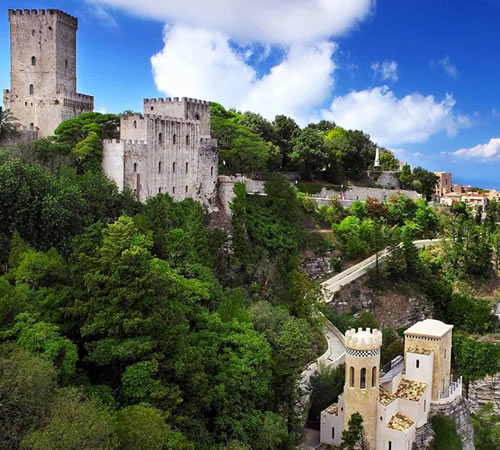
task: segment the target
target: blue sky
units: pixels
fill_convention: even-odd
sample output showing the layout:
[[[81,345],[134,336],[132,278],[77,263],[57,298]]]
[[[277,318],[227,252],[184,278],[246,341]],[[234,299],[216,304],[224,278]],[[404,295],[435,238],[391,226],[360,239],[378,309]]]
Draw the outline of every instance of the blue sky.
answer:
[[[402,160],[434,170],[452,171],[454,181],[500,189],[500,69],[498,23],[500,0],[339,0],[209,0],[202,2],[195,0],[74,0],[29,1],[3,0],[4,14],[0,24],[0,85],[9,88],[9,32],[7,8],[59,8],[79,18],[78,47],[78,87],[80,92],[95,96],[96,111],[118,112],[128,109],[142,110],[142,97],[187,96],[219,101],[227,107],[256,111],[271,119],[278,113],[290,114],[303,125],[309,121],[327,118],[345,127],[362,129],[380,144],[395,151]]]

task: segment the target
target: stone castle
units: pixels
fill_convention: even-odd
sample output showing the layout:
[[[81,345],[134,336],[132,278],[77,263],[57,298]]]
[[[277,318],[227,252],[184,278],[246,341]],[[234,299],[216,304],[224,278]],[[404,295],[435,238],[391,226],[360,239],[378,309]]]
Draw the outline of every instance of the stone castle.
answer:
[[[212,204],[217,192],[218,168],[217,141],[210,136],[210,102],[186,98],[165,99],[144,99],[144,115],[122,115],[120,122],[120,139],[106,140],[103,144],[103,167],[105,174],[114,179],[120,189],[127,187],[134,190],[138,199],[142,201],[159,193],[167,193],[178,201],[188,198],[196,199],[208,207]]]
[[[93,111],[94,97],[77,93],[76,66],[76,34],[78,26],[78,19],[59,10],[53,9],[43,10],[9,9],[10,33],[11,73],[11,90],[4,90],[4,105],[17,119],[23,130],[33,137],[51,136],[55,129],[62,121],[76,116],[84,112]]]
[[[364,437],[369,448],[373,450],[411,450],[423,435],[430,434],[425,427],[429,422],[429,414],[440,412],[462,400],[462,381],[451,382],[452,326],[436,320],[427,319],[413,325],[405,331],[404,358],[400,357],[392,361],[389,368],[383,371],[380,370],[380,352],[382,344],[382,334],[380,330],[347,330],[345,337],[346,352],[345,357],[345,381],[344,392],[339,397],[338,402],[328,407],[321,413],[320,438],[322,443],[337,446],[341,445],[342,431],[346,429],[352,414],[359,412],[363,418]],[[463,448],[472,448],[469,443]]]
[[[168,99],[144,99],[144,115],[122,115],[120,122],[120,138],[103,142],[103,172],[114,180],[120,189],[129,188],[135,192],[138,200],[143,201],[159,193],[168,193],[176,200],[192,198],[211,208],[217,192],[218,164],[217,142],[210,135],[210,102],[186,98]],[[61,122],[85,112],[93,111],[93,97],[77,93],[76,62],[76,34],[78,26],[78,19],[56,9],[41,10],[9,9],[11,56],[11,90],[4,90],[4,105],[16,118],[25,137],[31,139],[53,135],[54,131]]]

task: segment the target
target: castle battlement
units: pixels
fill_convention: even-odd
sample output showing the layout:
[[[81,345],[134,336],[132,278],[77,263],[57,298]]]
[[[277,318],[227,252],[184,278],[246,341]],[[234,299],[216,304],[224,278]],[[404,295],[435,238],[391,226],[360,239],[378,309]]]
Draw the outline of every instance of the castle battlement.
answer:
[[[209,106],[210,102],[208,101],[190,98],[184,97],[180,98],[178,97],[174,97],[172,98],[146,98],[144,99],[144,103],[145,105],[149,104],[164,103],[191,103]]]
[[[345,338],[345,344],[347,348],[358,350],[372,350],[380,348],[382,345],[382,334],[381,330],[377,329],[370,330],[368,327],[365,331],[361,328],[358,328],[358,330],[352,329],[346,331]]]
[[[50,18],[57,18],[67,23],[71,26],[77,27],[78,22],[77,18],[66,13],[58,9],[8,9],[9,19],[18,16],[31,16]]]
[[[80,101],[88,103],[93,103],[94,99],[94,97],[89,95],[78,93],[67,92],[63,94],[64,99],[75,100]]]

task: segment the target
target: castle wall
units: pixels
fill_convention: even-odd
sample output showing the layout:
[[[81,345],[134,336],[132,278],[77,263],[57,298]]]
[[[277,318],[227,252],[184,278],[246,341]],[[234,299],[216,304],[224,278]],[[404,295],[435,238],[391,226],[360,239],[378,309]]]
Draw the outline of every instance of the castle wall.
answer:
[[[38,128],[40,136],[50,136],[60,122],[84,112],[93,110],[93,98],[76,93],[76,33],[78,25],[77,19],[61,11],[53,9],[45,10],[9,10],[11,53],[11,90],[4,90],[4,103],[25,129],[34,130]]]
[[[114,139],[103,142],[103,154],[102,167],[105,174],[115,181],[120,191],[124,190],[124,143],[119,140]]]

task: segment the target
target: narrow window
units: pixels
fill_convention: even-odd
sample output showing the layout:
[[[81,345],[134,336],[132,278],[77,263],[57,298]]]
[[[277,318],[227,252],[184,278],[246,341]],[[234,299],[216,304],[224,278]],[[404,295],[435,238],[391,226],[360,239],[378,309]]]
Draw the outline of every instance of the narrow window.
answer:
[[[332,427],[332,440],[336,439],[335,438],[335,429],[336,428]]]
[[[172,167],[172,172],[175,173],[176,168],[176,164],[174,161]]]
[[[137,170],[137,163],[134,163],[133,168],[134,172],[138,171]]]
[[[35,31],[33,28],[32,33],[33,38],[34,37],[36,32]]]
[[[383,419],[382,415],[381,417],[380,415],[380,421],[384,420]]]
[[[446,349],[444,349],[444,359],[446,359]]]
[[[424,399],[424,413],[426,410],[426,399]]]
[[[65,60],[65,69],[68,69],[68,60]]]
[[[176,186],[172,187],[172,193],[175,194],[175,187]]]
[[[416,362],[416,368],[419,368],[419,359],[417,359]]]
[[[28,106],[28,102],[25,102],[25,106],[27,107]]]
[[[376,386],[377,378],[377,374],[376,367],[375,365],[372,369],[372,387],[374,387]]]
[[[34,88],[33,84],[30,84],[29,87],[29,95],[34,95]]]
[[[163,137],[162,133],[159,133],[159,144],[162,144],[163,142]]]
[[[188,172],[189,167],[189,163],[187,162],[186,161],[185,170],[186,175]]]
[[[158,164],[158,173],[161,173],[162,164],[160,161]]]
[[[160,186],[158,189],[158,193],[161,193],[162,188]]]
[[[172,141],[175,146],[176,142],[176,134],[173,135],[173,140]]]
[[[133,123],[134,128],[137,128],[137,122],[135,119]]]
[[[33,130],[34,128],[34,123],[30,123],[30,129]]]
[[[154,107],[152,105],[150,109],[152,112],[154,109]]]
[[[189,145],[190,143],[190,139],[189,135],[186,135],[186,145]]]
[[[211,177],[213,177],[213,169],[214,169],[212,165],[211,170],[210,174],[211,172]]]
[[[355,378],[354,369],[353,367],[350,367],[350,383],[351,387],[354,387],[355,382]]]
[[[366,368],[362,368],[360,372],[360,387],[361,389],[365,389],[366,387]]]
[[[48,28],[49,31],[52,31],[52,27],[50,25]]]
[[[388,450],[392,450],[392,442],[390,441],[388,441]]]
[[[199,121],[200,119],[200,117],[198,113],[196,113],[195,116],[195,120]]]
[[[186,184],[185,188],[185,192],[188,193],[188,187]]]
[[[31,58],[31,64],[32,66],[36,66],[36,58],[37,57],[33,56]]]

